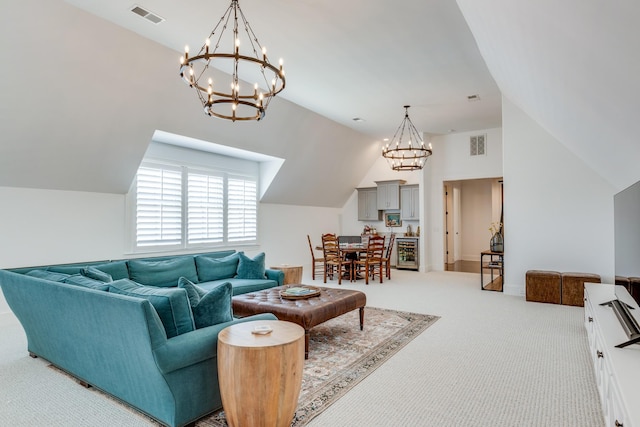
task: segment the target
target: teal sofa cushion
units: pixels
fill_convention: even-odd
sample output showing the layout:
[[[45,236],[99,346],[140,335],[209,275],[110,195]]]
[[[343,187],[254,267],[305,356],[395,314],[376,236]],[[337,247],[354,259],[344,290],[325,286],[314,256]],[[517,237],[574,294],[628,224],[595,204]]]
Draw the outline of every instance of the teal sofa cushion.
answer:
[[[233,279],[222,279],[217,281],[205,282],[197,285],[206,291],[214,288],[222,283],[229,282],[232,284],[233,292],[233,296],[268,289],[279,286],[279,281],[268,279],[239,279],[235,278]]]
[[[69,275],[73,275],[80,274],[80,271],[86,266],[82,265],[54,265],[47,268],[48,271],[67,274]]]
[[[80,274],[88,278],[103,282],[109,282],[113,281],[112,276],[109,274],[100,270],[92,266],[84,268],[80,271]]]
[[[108,291],[109,287],[108,283],[90,278],[79,274],[68,276],[64,281],[64,283],[85,287],[102,291]]]
[[[239,261],[240,252],[221,258],[213,258],[205,256],[196,256],[195,261],[197,269],[198,278],[200,282],[213,281],[223,279],[232,278],[236,275]]]
[[[127,279],[122,279],[108,283],[110,292],[146,299],[153,305],[165,329],[168,338],[180,335],[195,330],[195,325],[187,294],[184,289],[174,288],[161,288],[148,286],[144,286]]]
[[[138,283],[145,285],[161,287],[176,287],[179,278],[184,277],[195,283],[199,281],[193,256],[181,256],[173,258],[160,260],[148,260],[136,259],[128,261],[129,273],[129,278]]]
[[[205,290],[194,284],[186,278],[182,277],[178,280],[178,287],[186,290],[193,314],[196,329],[198,329],[233,320],[232,302],[233,290],[232,286],[230,282],[225,282],[209,290]]]
[[[127,265],[127,261],[115,261],[99,264],[93,265],[91,266],[95,268],[110,275],[113,280],[125,279],[129,278],[129,274]]]
[[[57,282],[63,282],[69,275],[64,273],[60,273],[39,269],[35,269],[37,270],[32,270],[26,273],[26,275],[38,278],[52,281]]]
[[[252,259],[248,257],[243,253],[239,253],[239,261],[236,278],[241,279],[266,279],[265,270],[265,253],[263,252],[257,255]]]

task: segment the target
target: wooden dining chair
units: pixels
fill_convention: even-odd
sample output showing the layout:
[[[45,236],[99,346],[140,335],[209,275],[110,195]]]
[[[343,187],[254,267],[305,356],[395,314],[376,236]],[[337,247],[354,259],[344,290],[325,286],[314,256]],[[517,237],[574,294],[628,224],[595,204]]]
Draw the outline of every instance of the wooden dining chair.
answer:
[[[395,242],[395,233],[391,233],[388,245],[386,249],[385,254],[383,258],[383,266],[385,270],[385,274],[387,279],[390,279],[391,269],[391,257],[393,249],[393,246]]]
[[[313,246],[309,235],[307,235],[309,247],[311,253],[312,263],[312,280],[315,280],[316,276],[316,273],[323,274],[325,267],[325,258],[321,257],[317,258],[315,254],[315,251]]]
[[[364,273],[365,279],[365,283],[369,285],[369,278],[375,278],[376,272],[380,278],[380,283],[383,283],[384,272],[383,271],[384,246],[385,242],[385,236],[374,235],[369,237],[365,257],[354,262],[361,273]]]
[[[352,268],[352,261],[345,260],[341,253],[338,238],[335,234],[328,234],[323,234],[322,237],[323,250],[325,262],[324,275],[324,284],[327,280],[327,276],[333,277],[334,273],[338,275],[338,284],[341,284],[343,276],[348,277],[350,281],[353,280]]]

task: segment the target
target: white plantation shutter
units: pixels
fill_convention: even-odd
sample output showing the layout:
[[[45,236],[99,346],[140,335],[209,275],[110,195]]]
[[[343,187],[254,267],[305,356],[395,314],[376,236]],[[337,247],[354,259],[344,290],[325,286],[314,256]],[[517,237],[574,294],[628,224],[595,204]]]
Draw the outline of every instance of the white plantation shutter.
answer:
[[[136,197],[136,246],[178,245],[182,243],[182,184],[181,171],[177,169],[172,169],[145,167],[140,167],[136,179],[137,192]]]
[[[257,182],[255,179],[234,177],[229,177],[228,180],[228,240],[229,242],[254,241],[257,239]]]
[[[258,177],[250,175],[251,171],[236,172],[211,169],[193,168],[184,165],[167,163],[145,162],[139,169],[136,178],[135,193],[131,195],[135,203],[135,235],[134,240],[135,248],[145,251],[152,247],[158,247],[168,249],[255,243],[257,239],[257,201]]]
[[[187,226],[188,244],[219,243],[224,242],[224,180],[223,176],[218,176],[201,173],[188,173],[187,198]]]

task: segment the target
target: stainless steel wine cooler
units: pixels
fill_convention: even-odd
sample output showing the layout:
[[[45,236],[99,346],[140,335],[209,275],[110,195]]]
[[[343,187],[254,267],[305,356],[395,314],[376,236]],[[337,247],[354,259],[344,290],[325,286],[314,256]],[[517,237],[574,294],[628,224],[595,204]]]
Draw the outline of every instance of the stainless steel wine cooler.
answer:
[[[419,239],[417,238],[400,237],[396,239],[397,245],[397,258],[396,269],[404,269],[419,270],[419,252],[418,243]]]

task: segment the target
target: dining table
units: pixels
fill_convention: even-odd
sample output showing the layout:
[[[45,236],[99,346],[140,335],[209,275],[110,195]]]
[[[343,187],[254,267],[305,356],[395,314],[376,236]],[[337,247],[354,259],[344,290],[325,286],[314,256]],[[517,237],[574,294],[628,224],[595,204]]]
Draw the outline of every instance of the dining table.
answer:
[[[360,253],[367,253],[367,248],[365,244],[359,243],[342,243],[339,245],[340,255],[343,259],[348,259],[355,260],[359,259]],[[350,279],[350,276],[356,280],[363,279],[363,277],[357,274],[356,267],[354,263],[350,263],[350,271],[349,275],[345,274],[342,279]],[[323,251],[323,246],[316,246],[317,250]]]

